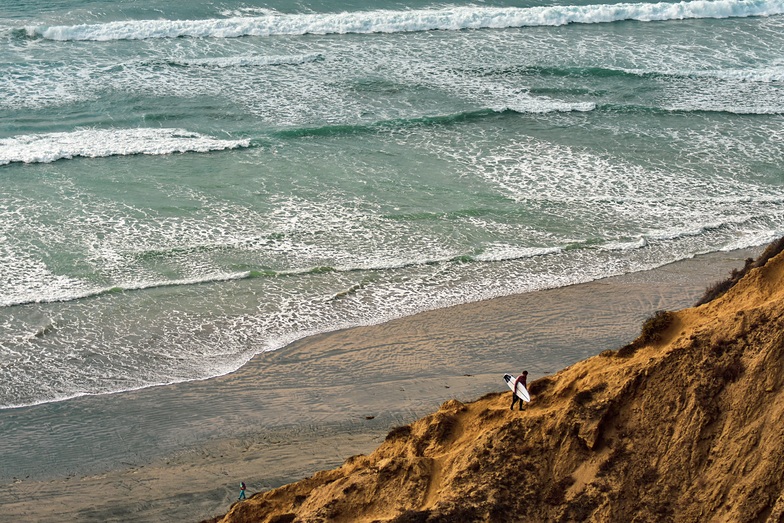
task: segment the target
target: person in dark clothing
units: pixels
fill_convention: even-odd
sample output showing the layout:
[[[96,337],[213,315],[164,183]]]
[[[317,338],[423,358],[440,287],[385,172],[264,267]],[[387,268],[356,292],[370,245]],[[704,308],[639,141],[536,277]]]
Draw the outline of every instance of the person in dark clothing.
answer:
[[[524,370],[522,374],[516,378],[515,383],[513,389],[513,397],[511,405],[509,410],[513,410],[516,403],[519,401],[519,410],[523,410],[524,400],[516,394],[517,386],[519,382],[525,387],[527,387],[527,379],[528,371]]]

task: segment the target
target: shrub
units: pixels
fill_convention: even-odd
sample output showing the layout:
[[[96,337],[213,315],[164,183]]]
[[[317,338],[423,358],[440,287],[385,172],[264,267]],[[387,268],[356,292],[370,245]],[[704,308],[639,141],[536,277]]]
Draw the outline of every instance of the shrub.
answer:
[[[714,283],[706,289],[703,295],[697,302],[695,306],[703,305],[723,295],[728,291],[748,273],[751,269],[764,266],[768,261],[784,250],[784,236],[768,245],[756,260],[749,258],[745,260],[744,266],[741,270],[733,269],[727,279]]]
[[[674,319],[674,314],[668,311],[660,310],[657,311],[643,323],[640,336],[631,343],[620,348],[616,353],[616,357],[630,357],[639,349],[648,344],[657,342],[661,340],[662,334],[672,323]]]
[[[642,345],[660,341],[662,332],[666,330],[672,323],[674,319],[674,315],[670,311],[657,310],[651,318],[649,318],[643,323],[641,334],[639,339]]]
[[[398,439],[404,439],[411,435],[411,428],[408,424],[404,426],[399,426],[392,429],[388,434],[384,440],[388,442]]]

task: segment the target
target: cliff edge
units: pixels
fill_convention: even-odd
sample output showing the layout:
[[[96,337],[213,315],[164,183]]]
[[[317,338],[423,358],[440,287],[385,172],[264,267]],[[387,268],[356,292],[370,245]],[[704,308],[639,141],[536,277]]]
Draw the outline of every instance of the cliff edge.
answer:
[[[533,400],[523,412],[510,411],[511,392],[489,394],[468,404],[448,400],[436,413],[392,431],[372,454],[351,457],[338,469],[320,472],[304,480],[253,496],[214,521],[233,522],[391,522],[398,523],[548,521],[655,522],[784,522],[784,252],[745,272],[725,294],[695,308],[657,314],[644,325],[641,337],[617,351],[609,350],[530,384]]]

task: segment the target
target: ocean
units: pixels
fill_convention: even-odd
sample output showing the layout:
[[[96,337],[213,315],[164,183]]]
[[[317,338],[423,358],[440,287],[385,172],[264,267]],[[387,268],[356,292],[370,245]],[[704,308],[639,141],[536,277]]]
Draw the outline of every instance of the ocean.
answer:
[[[0,4],[0,408],[7,409],[214,377],[235,371],[257,354],[278,349],[311,334],[379,322],[441,307],[641,271],[702,254],[761,245],[784,234],[784,0],[734,0],[612,3],[512,0],[431,2],[300,0],[186,2],[182,0],[19,0]]]

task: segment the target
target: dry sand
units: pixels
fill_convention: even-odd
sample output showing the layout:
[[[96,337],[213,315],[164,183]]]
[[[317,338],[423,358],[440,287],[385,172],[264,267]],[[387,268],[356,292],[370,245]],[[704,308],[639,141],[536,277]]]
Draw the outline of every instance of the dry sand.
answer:
[[[650,271],[560,289],[507,297],[428,312],[375,326],[351,329],[310,337],[277,352],[259,355],[237,372],[224,377],[109,396],[90,397],[0,413],[3,441],[0,445],[0,521],[195,521],[225,512],[237,497],[239,481],[247,482],[250,495],[338,465],[351,455],[371,452],[393,426],[405,424],[436,409],[446,399],[470,400],[490,391],[505,390],[500,374],[528,369],[533,380],[608,348],[617,348],[638,335],[640,322],[658,309],[678,309],[693,304],[707,285],[724,277],[761,249],[703,256]],[[51,437],[37,437],[43,426]]]

